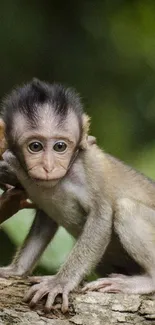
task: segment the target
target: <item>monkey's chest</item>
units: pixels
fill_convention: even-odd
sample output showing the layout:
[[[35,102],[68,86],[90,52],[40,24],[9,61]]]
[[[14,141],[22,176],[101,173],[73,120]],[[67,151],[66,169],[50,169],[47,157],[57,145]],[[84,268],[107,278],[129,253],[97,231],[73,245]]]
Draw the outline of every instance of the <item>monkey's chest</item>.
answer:
[[[30,196],[31,198],[39,208],[43,210],[46,214],[58,223],[58,224],[62,226],[70,233],[75,237],[77,237],[81,231],[86,220],[86,216],[87,214],[78,197],[75,192],[71,191],[64,191],[64,189],[59,189],[59,190],[54,192],[54,193],[46,191],[41,193],[41,195],[37,195],[36,197],[32,192]]]

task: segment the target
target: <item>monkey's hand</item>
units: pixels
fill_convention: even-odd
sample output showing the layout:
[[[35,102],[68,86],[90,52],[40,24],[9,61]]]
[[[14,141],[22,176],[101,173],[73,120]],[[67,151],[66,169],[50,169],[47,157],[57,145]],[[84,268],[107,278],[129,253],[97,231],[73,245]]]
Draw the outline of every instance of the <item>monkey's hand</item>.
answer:
[[[14,174],[18,180],[18,184],[19,182],[21,185],[23,180],[24,184],[28,182],[28,184],[26,185],[30,186],[32,182],[28,180],[28,177],[25,171],[20,164],[20,163],[16,157],[10,150],[6,150],[3,155],[3,158],[5,162],[9,167],[10,171],[11,169],[12,174]]]
[[[61,279],[58,275],[53,276],[46,276],[40,277],[38,276],[30,277],[30,282],[35,283],[30,289],[24,298],[24,302],[29,302],[29,304],[31,308],[35,306],[38,302],[40,300],[46,295],[47,297],[45,305],[45,311],[49,313],[52,308],[58,308],[61,306],[62,313],[66,313],[68,310],[69,304],[68,299],[68,295],[71,290],[73,290],[74,286],[72,282],[68,279]],[[57,305],[53,306],[55,299],[60,293],[62,296],[62,304]]]
[[[39,279],[40,284],[35,284],[29,291],[25,298],[26,302],[30,301],[30,306],[34,306],[41,298],[47,295],[47,300],[45,306],[46,312],[51,310],[56,297],[60,294],[62,295],[62,303],[61,310],[65,313],[68,309],[68,296],[69,292],[75,289],[79,284],[86,274],[89,273],[92,268],[97,265],[101,258],[109,242],[111,233],[112,223],[112,211],[109,205],[105,203],[100,212],[98,207],[98,217],[94,216],[94,211],[91,211],[85,224],[84,229],[67,260],[57,274],[53,277],[47,277]],[[97,230],[94,237],[94,223]],[[90,245],[90,237],[92,240],[92,245]]]
[[[4,161],[8,164],[13,172],[17,172],[20,167],[19,161],[18,160],[15,156],[10,150],[6,150],[3,154],[2,157]]]

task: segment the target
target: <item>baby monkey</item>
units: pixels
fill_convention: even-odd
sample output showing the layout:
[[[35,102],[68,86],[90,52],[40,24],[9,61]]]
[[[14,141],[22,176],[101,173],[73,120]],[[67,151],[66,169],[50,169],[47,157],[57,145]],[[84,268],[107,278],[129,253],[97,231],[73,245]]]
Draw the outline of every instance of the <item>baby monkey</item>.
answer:
[[[25,296],[25,301],[34,306],[42,297],[47,296],[45,306],[46,311],[50,311],[58,294],[62,294],[62,311],[66,312],[68,308],[68,295],[92,269],[100,265],[100,272],[104,275],[104,257],[111,242],[117,237],[127,252],[143,268],[143,274],[139,275],[127,276],[118,274],[107,278],[102,278],[86,285],[82,291],[97,290],[105,292],[148,293],[155,291],[155,183],[108,154],[104,153],[97,145],[88,145],[87,138],[89,126],[89,118],[84,114],[79,96],[71,89],[67,89],[58,84],[50,84],[37,80],[33,81],[15,90],[3,101],[3,118],[6,128],[5,132],[9,150],[4,153],[5,167],[0,165],[0,181],[2,181],[7,168],[8,174],[16,176],[27,193],[28,197],[34,202],[37,207],[36,215],[28,235],[22,247],[17,253],[10,266],[0,268],[0,276],[4,277],[16,275],[20,276],[27,275],[34,267],[38,259],[56,232],[59,225],[63,226],[77,241],[69,256],[56,275],[52,276],[38,277],[33,278],[34,284]]]

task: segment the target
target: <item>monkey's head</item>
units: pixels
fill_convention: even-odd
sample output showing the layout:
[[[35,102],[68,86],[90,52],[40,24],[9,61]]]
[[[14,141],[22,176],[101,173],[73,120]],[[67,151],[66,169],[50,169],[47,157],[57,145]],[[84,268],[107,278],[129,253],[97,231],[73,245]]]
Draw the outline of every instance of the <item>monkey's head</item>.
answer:
[[[17,156],[20,162],[31,178],[45,185],[55,185],[67,172],[71,163],[75,156],[77,151],[81,147],[85,147],[85,141],[88,131],[89,123],[87,118],[83,111],[79,96],[71,89],[65,89],[62,85],[56,84],[50,84],[34,79],[31,82],[13,91],[3,102],[3,119],[5,123],[5,129],[6,137],[9,149]]]

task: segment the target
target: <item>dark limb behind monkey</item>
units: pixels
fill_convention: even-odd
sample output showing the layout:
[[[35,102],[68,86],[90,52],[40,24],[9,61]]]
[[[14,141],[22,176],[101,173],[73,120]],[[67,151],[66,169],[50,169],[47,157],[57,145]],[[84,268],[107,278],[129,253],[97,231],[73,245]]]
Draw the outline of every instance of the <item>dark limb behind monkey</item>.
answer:
[[[20,184],[16,176],[12,172],[9,167],[4,161],[0,161],[0,188],[4,191],[0,196],[0,224],[15,214],[20,210],[26,208],[33,208],[36,206],[32,203],[27,201],[28,197],[24,189]]]
[[[16,176],[11,171],[9,167],[2,160],[2,156],[5,151],[7,148],[7,143],[5,137],[5,125],[4,121],[0,118],[0,161],[1,159],[0,168],[0,188],[5,191],[0,195],[0,224],[2,223],[18,212],[20,210],[26,208],[33,208],[36,206],[32,203],[27,201],[27,197],[26,193],[20,184]]]
[[[88,145],[87,138],[89,126],[89,119],[83,112],[79,97],[74,91],[57,84],[52,85],[34,80],[25,86],[14,91],[3,103],[3,116],[5,123],[8,144],[10,151],[4,153],[4,159],[13,171],[33,202],[38,208],[34,222],[24,244],[16,255],[11,265],[6,268],[0,268],[0,275],[4,277],[14,275],[25,275],[32,271],[40,255],[53,237],[59,224],[78,240],[77,241],[69,256],[56,275],[47,277],[40,277],[35,285],[30,289],[25,298],[33,307],[41,298],[46,296],[45,310],[50,311],[57,295],[62,294],[62,312],[68,311],[68,293],[73,290],[88,273],[100,263],[104,270],[103,257],[113,238],[114,231],[122,245],[127,252],[143,270],[143,274],[129,277],[119,275],[108,278],[102,278],[86,286],[83,290],[101,290],[105,292],[147,293],[155,291],[155,242],[154,238],[155,228],[155,183],[143,175],[132,169],[113,157],[103,152],[96,144]]]
[[[11,217],[15,214],[20,210],[27,208],[35,208],[36,206],[32,203],[26,200],[28,199],[28,198],[25,191],[21,189],[15,188],[8,188],[0,197],[0,224],[2,223]]]

